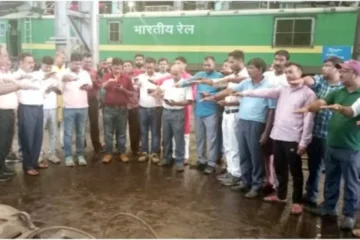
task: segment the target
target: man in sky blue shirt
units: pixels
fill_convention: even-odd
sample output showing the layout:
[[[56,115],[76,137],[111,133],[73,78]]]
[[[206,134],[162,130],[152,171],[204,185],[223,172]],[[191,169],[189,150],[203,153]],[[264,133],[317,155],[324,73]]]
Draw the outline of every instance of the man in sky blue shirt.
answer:
[[[239,133],[240,161],[242,176],[242,181],[240,185],[236,186],[239,190],[248,192],[244,197],[253,198],[258,196],[262,186],[264,178],[264,151],[263,147],[269,139],[272,123],[269,124],[269,120],[274,113],[274,110],[276,106],[276,101],[270,99],[242,97],[239,110],[239,123],[240,129]],[[263,74],[266,69],[266,64],[262,59],[256,58],[248,62],[247,68],[250,78],[242,81],[238,85],[228,88],[213,96],[206,97],[202,100],[209,101],[218,101],[235,92],[256,89],[264,89],[271,87],[271,82],[263,77]]]
[[[220,89],[204,84],[197,84],[195,107],[195,131],[197,147],[197,153],[199,160],[198,168],[204,171],[205,174],[210,174],[214,173],[218,154],[217,132],[219,127],[217,111],[218,107],[216,102],[210,102],[202,101],[203,94],[215,95]],[[215,71],[215,60],[212,56],[204,57],[203,66],[204,71],[197,72],[192,78],[190,78],[180,86],[185,86],[190,84],[197,79],[216,79],[224,77],[220,72]],[[208,147],[208,161],[206,158],[206,144]]]

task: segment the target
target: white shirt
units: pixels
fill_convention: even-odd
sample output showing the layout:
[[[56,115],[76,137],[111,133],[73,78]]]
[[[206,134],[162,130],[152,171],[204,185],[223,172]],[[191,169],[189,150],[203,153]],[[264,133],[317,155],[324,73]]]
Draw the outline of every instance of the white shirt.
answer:
[[[360,98],[358,98],[352,105],[351,107],[354,113],[353,117],[358,117],[356,116],[360,115]]]
[[[148,81],[148,79],[153,78],[158,79],[156,78],[160,78],[159,74],[158,73],[154,73],[154,75],[150,77],[147,73],[145,73],[138,75],[138,76],[140,88],[140,92],[139,105],[142,107],[149,108],[162,106],[162,99],[160,98],[155,98],[148,94],[147,90],[150,89],[155,89],[158,87],[155,85]]]
[[[276,75],[275,72],[276,71],[268,71],[263,74],[263,76],[268,79],[270,80],[272,88],[273,87],[278,87],[289,86],[289,84],[286,77],[286,74],[284,73],[280,75]]]
[[[61,82],[63,95],[64,108],[73,109],[88,108],[88,96],[87,91],[81,90],[80,87],[85,84],[92,86],[92,81],[90,76],[88,72],[82,69],[80,69],[78,73],[73,72],[69,69],[68,69],[61,75],[60,80],[65,75],[69,75],[74,76],[78,78],[78,80],[69,82]]]
[[[175,87],[175,81],[174,79],[171,79],[164,81],[160,88],[164,92],[164,96],[163,99],[172,100],[176,101],[177,102],[189,100],[193,100],[192,90],[191,87],[189,87],[179,88]],[[170,106],[164,102],[163,103],[163,107],[167,109],[182,109],[186,107],[184,106]],[[184,79],[179,80],[184,82]]]
[[[159,72],[157,72],[157,73],[160,78],[165,77],[170,75],[170,73],[168,72],[163,73]]]
[[[47,83],[43,80],[44,76],[44,74],[37,71],[38,72],[27,73],[33,77],[31,79],[19,80],[20,81],[27,81],[31,82],[31,85],[35,85],[38,89],[30,90],[19,90],[17,93],[19,103],[25,105],[43,105],[44,103],[44,95],[45,91],[47,88]],[[26,74],[23,70],[19,69],[15,74],[14,72],[15,76]]]
[[[0,109],[17,109],[18,105],[18,99],[17,94],[16,92],[12,92],[4,95],[0,95]],[[8,73],[0,73],[0,75],[6,74],[4,75],[11,75]]]
[[[58,107],[57,98],[57,94],[53,91],[49,92],[51,93],[44,93],[44,103],[43,108],[46,109],[55,109]],[[60,74],[56,74],[55,76],[44,81],[47,83],[47,87],[56,87],[60,89],[61,89],[61,82],[59,77],[57,77],[61,75]],[[46,74],[40,70],[39,72],[44,75]]]

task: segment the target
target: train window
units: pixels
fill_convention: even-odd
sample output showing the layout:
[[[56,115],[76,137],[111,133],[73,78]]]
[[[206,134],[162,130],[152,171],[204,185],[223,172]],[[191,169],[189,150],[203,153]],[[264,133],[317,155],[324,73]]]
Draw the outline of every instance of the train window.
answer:
[[[121,42],[121,25],[120,21],[109,21],[108,24],[108,38],[109,42]]]
[[[0,23],[0,37],[4,37],[6,32],[6,28],[5,23]]]
[[[314,18],[305,17],[293,18],[276,18],[275,20],[273,42],[273,47],[310,47],[313,45],[314,23]]]

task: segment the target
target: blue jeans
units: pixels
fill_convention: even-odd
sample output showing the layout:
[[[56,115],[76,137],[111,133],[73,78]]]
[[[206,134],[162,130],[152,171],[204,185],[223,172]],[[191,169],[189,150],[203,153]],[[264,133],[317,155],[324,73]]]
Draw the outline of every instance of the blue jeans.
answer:
[[[88,108],[72,109],[68,109],[64,108],[63,111],[64,133],[64,147],[65,157],[72,157],[72,135],[75,124],[76,140],[76,148],[77,156],[84,156],[85,131],[88,117]]]
[[[264,179],[265,165],[263,151],[259,142],[262,134],[265,128],[265,124],[260,122],[239,119],[239,140],[240,162],[240,166],[242,174],[242,179],[243,183],[249,186],[253,190],[259,191],[261,187]]]
[[[343,208],[342,212],[344,216],[354,217],[358,209],[359,191],[360,151],[348,150],[327,146],[325,158],[325,172],[326,176],[325,179],[324,202],[323,208],[327,212],[336,210],[336,206],[340,195],[340,190],[341,178],[345,179],[344,180],[344,193]]]
[[[158,153],[160,149],[160,138],[159,133],[158,126],[160,123],[161,119],[158,119],[159,114],[158,113],[161,109],[161,107],[148,108],[140,107],[139,114],[140,114],[140,118],[141,140],[141,152],[144,153],[149,153],[149,131],[151,131],[151,153]]]
[[[306,183],[306,194],[307,200],[311,202],[316,203],[318,195],[318,191],[320,180],[322,169],[322,161],[324,157],[325,153],[326,144],[326,140],[315,137],[313,137],[313,138],[307,149],[308,159],[308,166],[309,174],[308,179]]]
[[[58,125],[57,112],[57,108],[53,108],[55,109],[44,109],[44,130],[47,126],[48,127],[49,141],[48,149],[47,153],[50,154],[48,155],[55,154],[56,148],[57,139],[58,131]]]
[[[219,126],[218,121],[218,113],[205,117],[195,117],[195,133],[196,137],[197,153],[199,160],[199,164],[206,164],[210,166],[215,167],[219,149],[218,144],[218,137],[217,135]],[[206,144],[209,152],[208,157],[208,162],[206,156]]]
[[[184,128],[185,114],[184,109],[168,109],[164,108],[162,117],[163,121],[163,141],[164,147],[163,151],[164,151],[163,157],[166,162],[171,162],[172,154],[172,140],[174,136],[176,147],[175,152],[176,165],[182,166],[185,156],[185,147]]]
[[[105,146],[105,153],[112,153],[113,149],[113,144],[114,134],[116,137],[117,148],[121,154],[126,154],[126,133],[128,114],[128,108],[116,107],[104,106],[103,115],[104,128]]]

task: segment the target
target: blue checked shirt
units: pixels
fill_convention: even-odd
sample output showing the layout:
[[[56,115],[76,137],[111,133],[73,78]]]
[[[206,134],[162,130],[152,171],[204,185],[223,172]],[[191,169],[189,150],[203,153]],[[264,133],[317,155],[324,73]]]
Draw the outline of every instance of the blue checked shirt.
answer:
[[[328,123],[333,113],[329,110],[320,110],[316,115],[314,121],[313,136],[322,139],[326,139],[328,130],[327,131]],[[321,75],[315,75],[313,78],[315,82],[313,86],[311,86],[311,87],[319,99],[324,99],[329,93],[341,88],[343,86],[340,82],[336,85],[330,85],[328,81]]]

